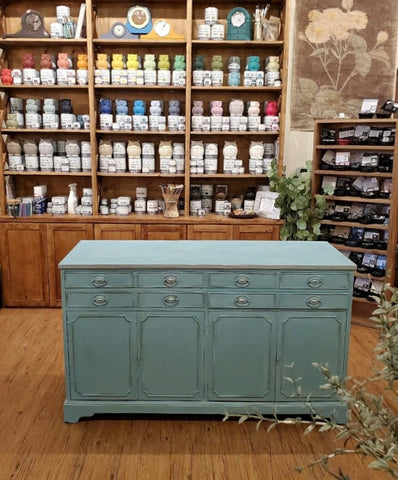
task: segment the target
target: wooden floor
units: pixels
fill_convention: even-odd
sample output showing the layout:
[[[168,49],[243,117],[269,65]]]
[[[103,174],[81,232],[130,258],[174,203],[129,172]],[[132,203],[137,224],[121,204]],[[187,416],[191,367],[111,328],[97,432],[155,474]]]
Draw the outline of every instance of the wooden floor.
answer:
[[[1,309],[0,314],[0,480],[57,480],[275,480],[294,479],[309,480],[329,478],[322,470],[306,471],[300,474],[295,471],[295,467],[304,465],[313,460],[317,452],[328,453],[334,445],[333,436],[316,432],[302,436],[303,427],[280,426],[267,434],[263,428],[256,432],[254,421],[239,425],[236,420],[222,422],[221,417],[139,416],[103,416],[73,424],[63,423],[62,406],[64,399],[63,345],[62,340],[61,311],[57,309]],[[377,337],[377,330],[360,325],[352,325],[349,374],[362,377],[368,373],[373,363],[372,351]],[[340,464],[353,480],[382,480],[388,477],[369,470],[359,457],[345,458]]]

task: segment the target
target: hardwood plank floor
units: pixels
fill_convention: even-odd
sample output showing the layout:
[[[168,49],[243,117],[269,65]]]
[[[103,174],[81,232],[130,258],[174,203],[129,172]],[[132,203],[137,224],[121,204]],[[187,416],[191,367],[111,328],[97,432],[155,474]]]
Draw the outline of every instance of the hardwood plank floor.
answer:
[[[224,423],[219,416],[196,417],[178,416],[100,416],[74,424],[65,424],[63,420],[64,382],[61,309],[11,309],[0,309],[0,480],[208,480],[309,480],[330,478],[321,469],[298,474],[294,467],[305,465],[316,457],[316,453],[328,453],[334,446],[334,436],[316,432],[303,436],[303,427],[280,426],[267,434],[263,428],[257,432],[253,421],[239,425],[235,419]],[[349,374],[359,377],[366,376],[374,364],[373,351],[378,331],[355,323],[351,330]],[[356,456],[340,459],[338,463],[353,480],[382,480],[390,477],[368,469],[364,461]]]

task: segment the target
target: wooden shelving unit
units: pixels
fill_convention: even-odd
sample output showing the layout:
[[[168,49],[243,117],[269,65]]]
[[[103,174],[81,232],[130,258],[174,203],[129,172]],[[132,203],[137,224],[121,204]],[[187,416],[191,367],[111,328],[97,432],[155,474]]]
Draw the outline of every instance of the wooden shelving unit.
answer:
[[[3,302],[5,306],[60,306],[60,289],[57,263],[80,239],[213,239],[245,239],[278,240],[281,221],[257,218],[241,221],[213,214],[198,218],[189,215],[190,185],[195,184],[228,185],[230,194],[244,194],[248,187],[267,184],[267,175],[248,175],[248,151],[250,140],[269,142],[279,141],[278,166],[282,170],[287,74],[287,18],[290,0],[271,0],[270,13],[281,18],[282,26],[280,37],[275,41],[198,41],[198,25],[203,22],[207,3],[202,0],[174,0],[165,3],[159,0],[148,2],[153,23],[160,18],[166,18],[181,39],[162,39],[114,40],[100,38],[116,22],[125,22],[131,1],[86,0],[86,37],[81,39],[32,38],[0,38],[1,68],[22,68],[22,57],[25,52],[33,53],[36,69],[39,69],[41,53],[49,53],[56,57],[60,52],[67,53],[75,63],[78,53],[88,54],[88,85],[0,85],[1,99],[0,123],[2,131],[0,174],[0,232],[3,285]],[[139,54],[170,54],[171,61],[176,54],[186,55],[186,86],[110,85],[95,85],[94,72],[97,53]],[[73,139],[91,141],[92,172],[32,172],[7,170],[6,138],[39,141],[42,137],[57,140]],[[155,173],[145,174],[99,172],[98,144],[103,140],[127,142],[133,140],[154,142],[156,151],[160,141],[167,140],[184,143],[185,151],[185,172],[177,175],[161,174],[157,155]],[[279,102],[280,128],[279,132],[191,132],[191,109],[193,100],[202,100],[208,113],[210,101],[221,100],[226,112],[230,99],[265,101],[275,100]],[[101,97],[127,99],[130,107],[134,99],[160,99],[166,103],[171,99],[180,99],[186,124],[185,131],[171,132],[139,131],[104,131],[99,128],[99,101]],[[70,98],[76,114],[90,114],[90,126],[88,130],[6,129],[5,122],[11,97],[27,98]],[[93,216],[55,216],[47,214],[15,219],[9,215],[4,179],[12,176],[17,197],[33,196],[33,186],[46,184],[48,197],[68,194],[68,183],[77,182],[79,197],[83,188],[93,188]],[[159,183],[183,183],[184,213],[177,219],[167,219],[160,216],[130,214],[124,217],[99,215],[100,199],[129,195],[134,197],[136,186],[146,186],[149,198],[161,199]],[[242,79],[246,57],[259,54],[263,70],[266,56],[275,55],[280,59],[282,83],[280,87],[227,87],[227,60],[230,55],[240,55]],[[38,10],[44,19],[46,31],[50,32],[50,24],[56,21],[56,5],[49,1],[23,1],[1,0],[0,34],[19,32],[22,14],[29,9]],[[213,175],[190,175],[190,151],[191,139],[217,143],[219,148],[218,171]],[[205,55],[207,69],[212,55],[222,55],[224,63],[224,82],[222,87],[200,87],[192,85],[192,62],[197,54]],[[235,140],[247,171],[242,175],[226,175],[222,173],[222,147],[227,140]],[[232,7],[226,0],[217,0],[212,6],[218,7],[218,20],[226,26],[227,14]],[[77,19],[82,1],[67,1],[73,19]],[[241,5],[253,13],[257,3],[253,0],[244,0]],[[27,265],[37,265],[21,279],[21,272],[28,271]]]
[[[354,288],[354,300],[360,302],[370,302],[372,293],[376,292],[383,282],[395,283],[398,200],[398,168],[396,162],[398,152],[396,132],[397,120],[392,118],[381,119],[351,119],[315,120],[314,137],[312,195],[325,194],[328,205],[328,209],[322,222],[323,234],[321,238],[328,240],[337,248],[356,262],[359,270],[355,275]],[[394,142],[388,145],[376,144],[369,144],[369,139],[358,140],[354,134],[365,127],[391,131],[394,136]],[[352,126],[354,135],[346,145],[338,144],[340,130],[345,131]],[[363,180],[366,186],[370,180],[377,186],[375,196],[371,198],[359,188]],[[343,153],[351,160],[348,166],[336,165],[335,157],[337,152]],[[323,141],[325,129],[335,130],[336,140],[326,144]],[[370,153],[377,158],[376,165],[370,169],[366,157]],[[323,186],[335,181],[337,189],[332,193]],[[390,191],[389,195],[380,195],[387,180]],[[382,167],[380,158],[388,159],[390,167]],[[363,238],[374,238],[374,243],[362,242]],[[337,187],[345,182],[346,190]],[[356,214],[362,210],[364,215]],[[361,161],[361,153],[365,154]],[[380,275],[384,270],[386,274]]]

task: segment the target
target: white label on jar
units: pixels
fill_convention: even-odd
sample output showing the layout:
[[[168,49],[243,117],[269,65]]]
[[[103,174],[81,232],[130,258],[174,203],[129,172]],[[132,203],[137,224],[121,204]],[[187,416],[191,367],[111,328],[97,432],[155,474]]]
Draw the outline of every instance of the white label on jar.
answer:
[[[91,156],[82,156],[82,171],[85,172],[90,172],[91,170]]]
[[[78,86],[79,85],[86,85],[88,82],[88,70],[80,69],[78,69],[76,73],[76,78]]]
[[[40,157],[40,170],[43,171],[53,171],[54,165],[53,157],[52,156],[42,155]]]
[[[224,74],[223,71],[217,70],[215,70],[211,72],[211,76],[212,86],[222,86],[223,84],[223,78]]]
[[[211,28],[211,39],[216,40],[224,40],[225,34],[224,25],[220,24],[213,24]]]
[[[135,213],[140,214],[144,214],[146,211],[146,200],[142,198],[138,199],[136,199],[134,203],[134,207]]]
[[[126,172],[126,158],[124,157],[120,157],[115,158],[115,167],[116,173],[122,173]]]
[[[69,161],[70,171],[73,172],[80,172],[81,170],[81,157],[79,156],[70,156],[68,157]]]
[[[194,86],[203,86],[204,76],[204,71],[202,70],[194,70],[193,73],[193,82]]]
[[[147,196],[147,187],[136,187],[136,197],[137,199],[142,198],[140,199],[145,198],[146,200]]]
[[[142,172],[145,173],[154,173],[155,171],[155,158],[153,157],[148,157],[144,156],[142,160]]]
[[[199,200],[191,200],[190,203],[190,214],[193,215],[197,215],[198,210],[202,209],[201,208],[201,199],[197,199]]]
[[[64,31],[63,26],[61,23],[57,22],[52,22],[50,25],[50,37],[53,38],[63,38],[64,36]]]
[[[201,40],[209,40],[211,36],[211,26],[207,24],[200,24],[198,28],[198,39]]]
[[[213,25],[217,23],[218,19],[218,9],[215,7],[208,7],[206,8],[205,9],[205,23],[208,25]]]
[[[109,157],[103,157],[101,156],[99,160],[99,166],[100,172],[107,173],[109,169]]]
[[[244,200],[244,206],[243,204],[244,211],[248,212],[252,212],[254,209],[254,205],[255,201],[253,200]]]
[[[225,206],[225,200],[216,200],[215,205],[215,213],[223,215],[224,214]]]
[[[39,169],[39,157],[34,155],[30,156],[31,155],[25,155],[25,162],[26,170],[31,171],[38,171]]]
[[[141,165],[141,158],[137,158],[129,157],[128,162],[128,167],[130,172],[133,173],[140,173],[142,168]]]
[[[57,20],[60,24],[64,24],[70,16],[70,7],[62,5],[60,5],[56,7],[56,12]]]
[[[217,165],[218,161],[217,158],[205,158],[205,164],[204,166],[206,175],[207,174],[216,174],[217,172]]]
[[[12,170],[16,170],[18,165],[22,165],[23,164],[22,159],[23,158],[22,155],[9,155],[8,158],[9,169]]]
[[[222,129],[222,116],[211,116],[210,119],[210,127],[211,131],[221,131]]]
[[[153,215],[158,213],[158,201],[156,200],[148,200],[147,203],[147,213]]]

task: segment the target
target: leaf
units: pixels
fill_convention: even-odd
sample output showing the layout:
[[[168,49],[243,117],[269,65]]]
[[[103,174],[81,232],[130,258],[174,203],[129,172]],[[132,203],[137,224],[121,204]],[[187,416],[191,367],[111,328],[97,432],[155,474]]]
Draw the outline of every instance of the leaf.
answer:
[[[239,424],[241,424],[246,421],[249,417],[249,415],[244,415],[240,416],[240,417],[238,421]]]
[[[327,50],[324,48],[319,48],[321,49],[314,50],[310,55],[310,57],[318,56],[324,53]]]
[[[277,426],[277,422],[274,422],[270,424],[267,429],[267,433],[268,433],[274,428]]]
[[[372,60],[370,56],[367,52],[359,52],[355,57],[355,67],[359,74],[363,77],[364,77],[369,73],[371,66]]]
[[[297,222],[297,226],[298,230],[305,230],[307,227],[307,222],[303,220],[301,220]]]
[[[313,80],[305,78],[299,78],[299,85],[301,92],[302,96],[312,102],[314,97],[315,96],[319,89],[317,84]]]
[[[385,64],[386,67],[390,69],[391,67],[391,62],[389,57],[385,50],[383,48],[379,48],[370,52],[369,53],[372,59],[378,60]]]
[[[354,50],[366,52],[367,50],[367,43],[365,39],[358,35],[354,34],[353,34],[349,36],[349,41]]]
[[[332,426],[328,424],[325,424],[321,426],[318,431],[321,432],[323,432],[328,431],[332,429]]]
[[[307,435],[315,428],[316,424],[314,423],[312,424],[310,424],[305,430],[303,434],[303,435]]]

